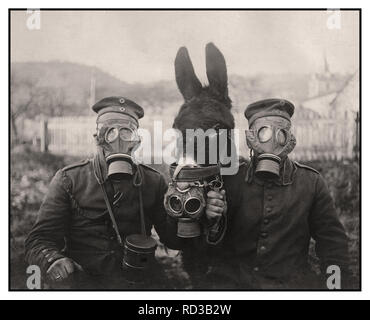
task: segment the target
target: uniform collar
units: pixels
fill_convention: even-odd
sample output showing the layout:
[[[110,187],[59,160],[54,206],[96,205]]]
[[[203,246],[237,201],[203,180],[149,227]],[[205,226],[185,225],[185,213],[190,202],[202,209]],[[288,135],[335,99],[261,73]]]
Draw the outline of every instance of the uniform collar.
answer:
[[[292,161],[287,157],[283,162],[280,167],[280,177],[276,179],[270,180],[277,185],[284,186],[292,184],[295,176],[295,173],[297,169],[295,163]],[[266,181],[255,176],[255,170],[256,164],[257,162],[255,157],[252,157],[246,175],[245,179],[249,184],[253,181],[261,185],[263,185]]]

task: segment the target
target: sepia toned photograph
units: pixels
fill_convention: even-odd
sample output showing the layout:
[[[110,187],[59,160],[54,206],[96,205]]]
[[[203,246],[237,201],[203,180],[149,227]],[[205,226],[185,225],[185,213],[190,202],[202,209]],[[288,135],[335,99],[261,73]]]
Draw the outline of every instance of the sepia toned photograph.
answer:
[[[125,9],[9,9],[9,194],[9,291],[46,290],[103,291],[360,291],[361,285],[361,9],[234,9],[131,10]]]

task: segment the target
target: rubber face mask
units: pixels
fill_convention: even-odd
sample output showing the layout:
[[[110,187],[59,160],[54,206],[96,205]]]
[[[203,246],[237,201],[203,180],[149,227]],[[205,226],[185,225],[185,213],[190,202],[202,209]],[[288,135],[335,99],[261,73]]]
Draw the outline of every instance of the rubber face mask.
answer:
[[[257,156],[256,176],[267,179],[271,179],[279,176],[281,162],[294,148],[296,144],[296,140],[290,129],[291,126],[290,121],[284,118],[276,116],[266,116],[268,117],[257,118],[252,124],[249,130],[246,130],[247,146],[252,149]]]
[[[117,180],[121,180],[133,175],[133,166],[135,162],[132,156],[133,152],[136,150],[140,143],[140,138],[137,129],[137,125],[134,121],[119,119],[121,120],[107,120],[103,122],[98,122],[97,144],[103,148],[104,154],[108,167],[108,177]]]

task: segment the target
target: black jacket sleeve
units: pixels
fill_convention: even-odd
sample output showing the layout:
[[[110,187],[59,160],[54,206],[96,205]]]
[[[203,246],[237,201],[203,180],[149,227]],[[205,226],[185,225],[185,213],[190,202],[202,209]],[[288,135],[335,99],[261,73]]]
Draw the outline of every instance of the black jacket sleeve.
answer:
[[[63,179],[66,178],[63,171],[59,170],[53,178],[50,184],[48,192],[41,205],[36,222],[25,241],[26,256],[26,260],[29,264],[38,265],[44,273],[53,262],[63,257],[62,251],[65,245],[65,236],[71,210],[70,205],[70,197],[63,185]]]
[[[164,207],[164,196],[167,190],[167,185],[162,175],[161,175],[157,192],[157,199],[156,204],[154,210],[153,221],[155,229],[159,236],[161,242],[167,247],[171,249],[179,249],[182,247],[182,243],[181,239],[177,237],[177,225],[176,220],[168,215]]]
[[[327,267],[331,265],[335,265],[339,266],[343,275],[348,275],[349,256],[348,249],[348,238],[345,232],[344,228],[337,215],[332,198],[324,180],[320,174],[316,182],[316,189],[314,201],[310,214],[309,221],[311,234],[316,242],[315,250],[320,260],[321,268],[323,274],[326,274]]]

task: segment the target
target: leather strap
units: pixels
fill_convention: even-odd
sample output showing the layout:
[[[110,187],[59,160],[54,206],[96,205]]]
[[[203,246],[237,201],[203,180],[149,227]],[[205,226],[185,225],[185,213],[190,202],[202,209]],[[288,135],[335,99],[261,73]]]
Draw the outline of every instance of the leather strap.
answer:
[[[119,232],[118,226],[109,200],[106,192],[104,184],[100,184],[103,194],[106,205],[109,213],[110,219],[111,219],[113,228],[116,234],[119,245],[123,247],[123,242]]]
[[[114,230],[116,234],[119,245],[123,247],[123,243],[118,227],[108,196],[106,190],[103,176],[98,157],[96,155],[93,160],[94,173],[97,180],[101,188],[103,195],[108,211],[112,224]]]
[[[123,247],[123,242],[119,232],[118,226],[107,194],[106,189],[105,183],[102,171],[99,162],[98,156],[95,156],[93,160],[93,170],[96,178],[98,182],[101,187],[103,194],[104,200],[106,204],[110,218],[112,222],[113,228],[116,234],[119,244]],[[133,185],[138,188],[139,192],[140,221],[141,225],[141,233],[146,236],[145,218],[143,201],[142,190],[142,181],[143,183],[142,177],[141,168],[139,164],[133,180]]]
[[[187,167],[185,166],[180,168],[180,170],[176,170],[178,166],[178,165],[175,164],[171,165],[170,170],[171,176],[173,176],[173,180],[178,181],[182,181],[186,182],[203,180],[216,175],[220,175],[220,167],[219,165],[215,165],[204,167]],[[176,176],[173,175],[176,173]]]
[[[141,234],[146,236],[145,216],[144,211],[143,201],[142,190],[142,177],[141,168],[139,164],[137,167],[137,170],[133,181],[133,185],[138,188],[139,192],[139,200],[140,214],[141,230]]]

